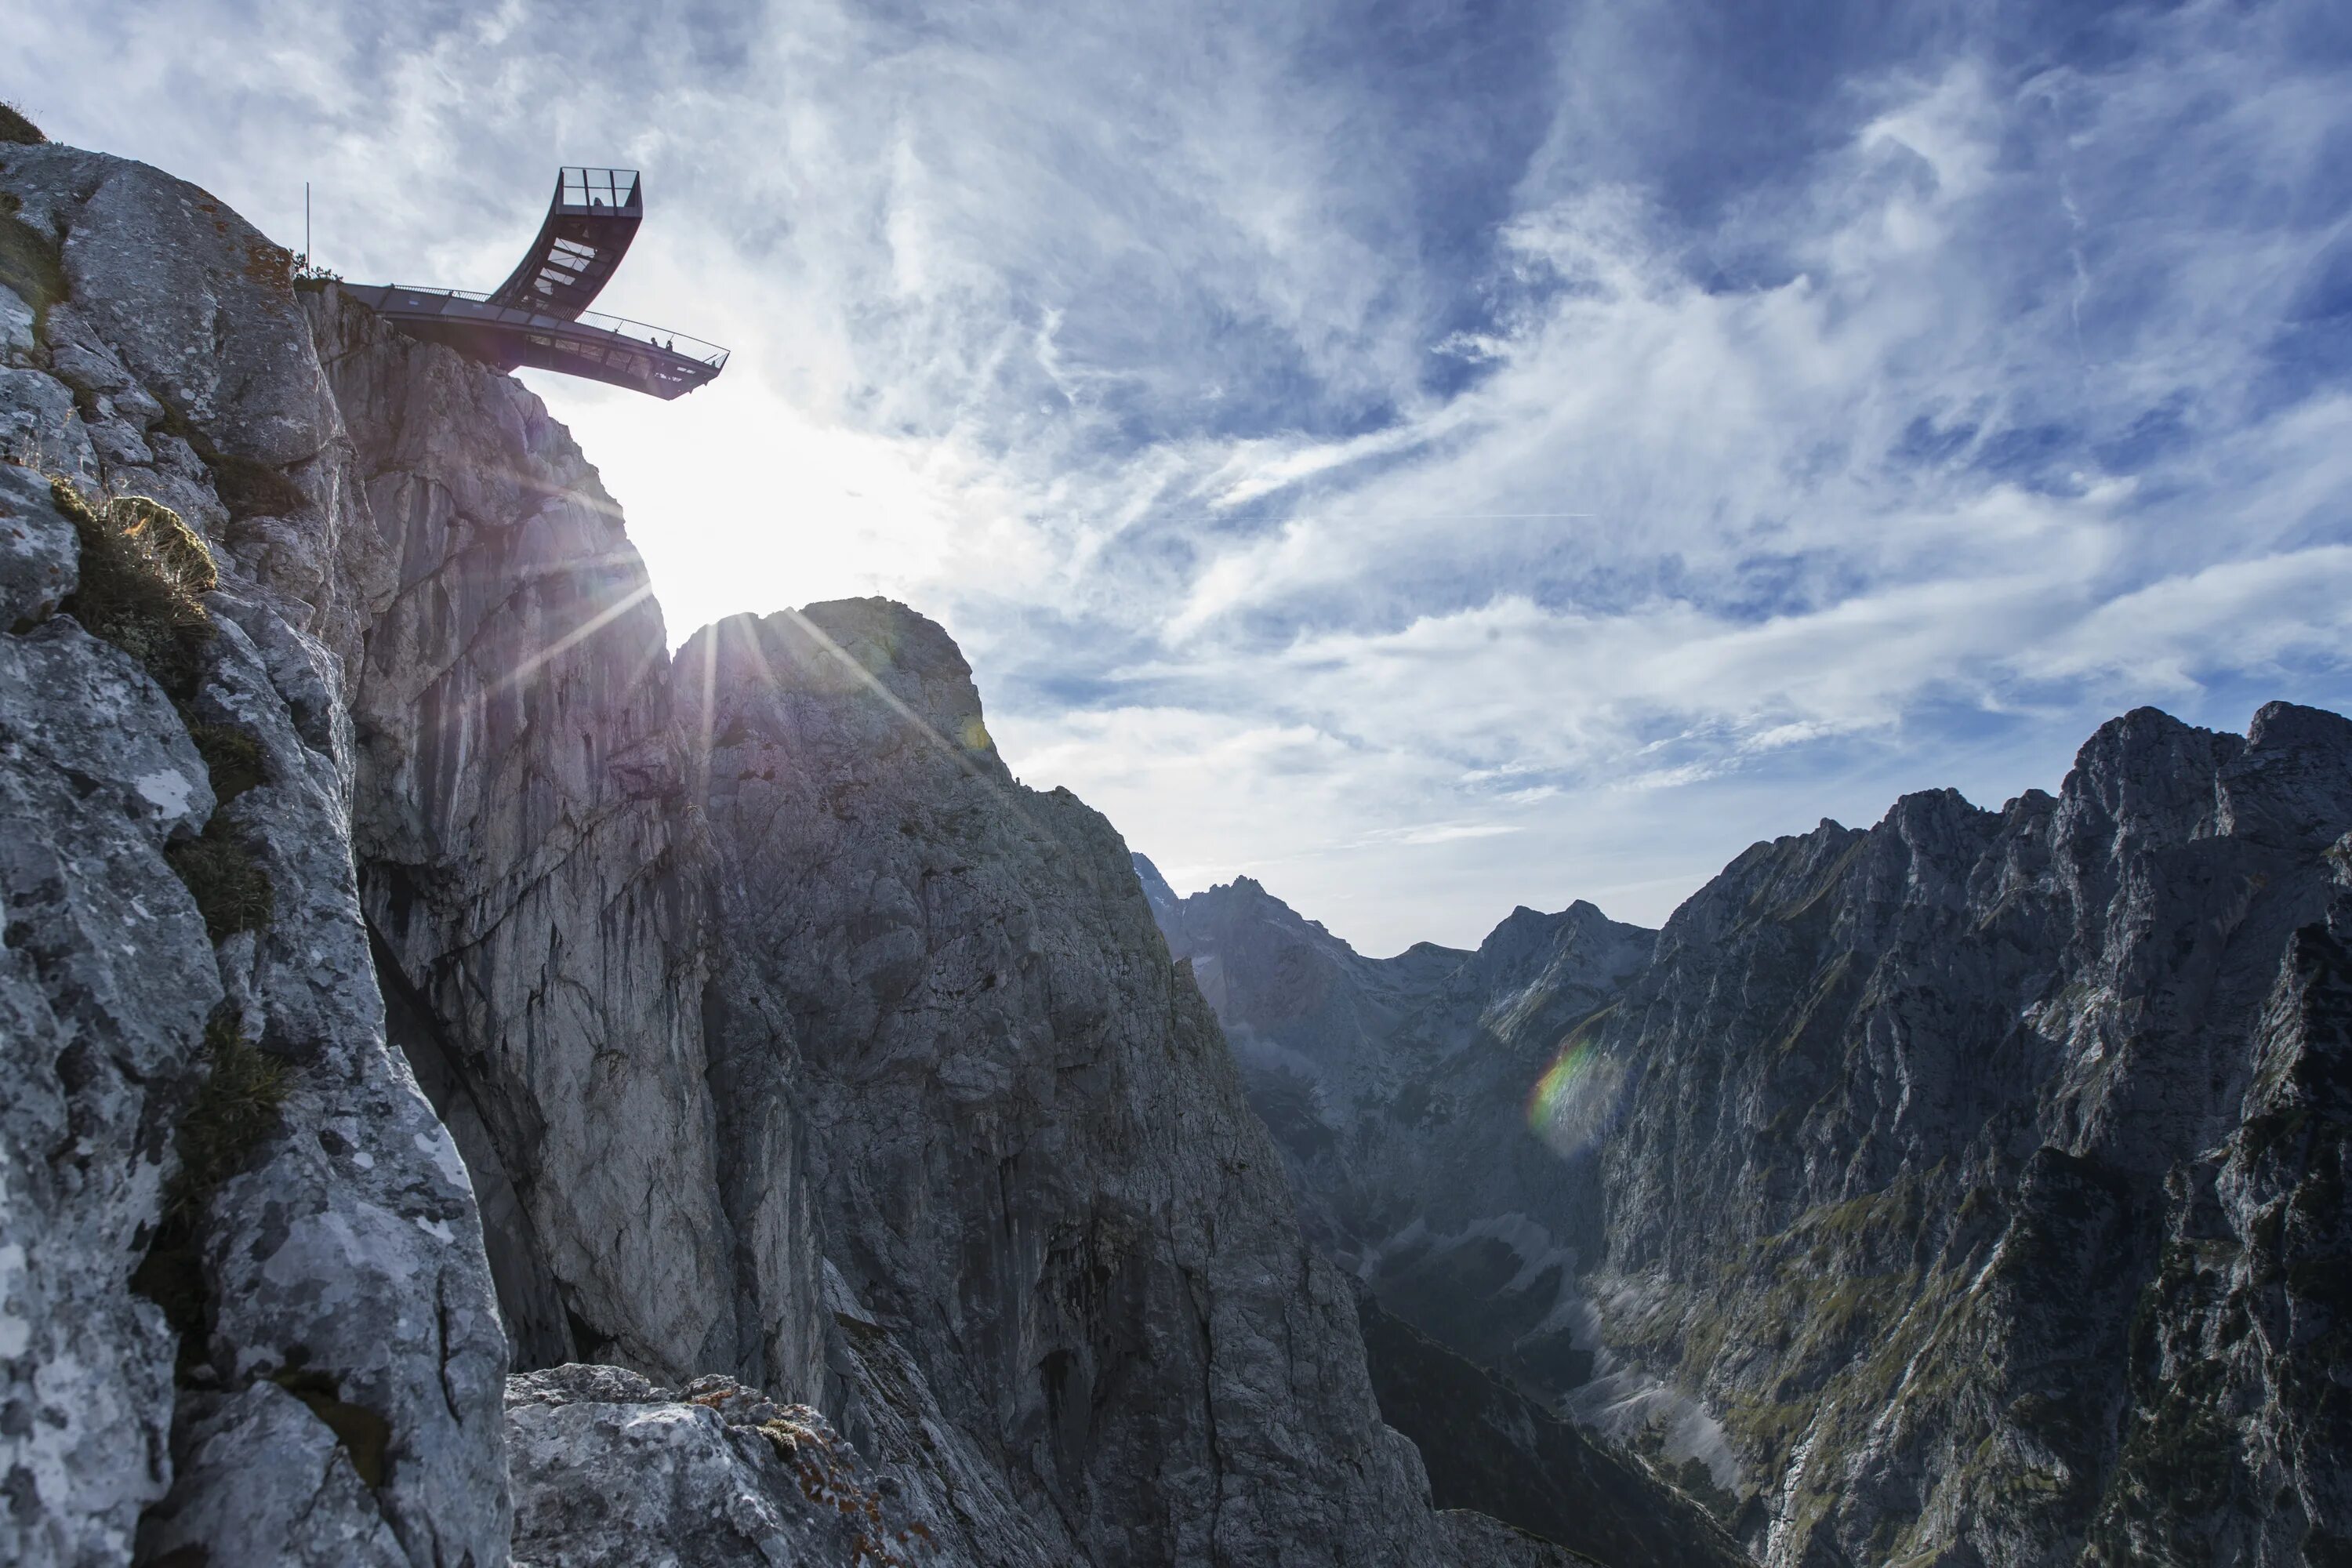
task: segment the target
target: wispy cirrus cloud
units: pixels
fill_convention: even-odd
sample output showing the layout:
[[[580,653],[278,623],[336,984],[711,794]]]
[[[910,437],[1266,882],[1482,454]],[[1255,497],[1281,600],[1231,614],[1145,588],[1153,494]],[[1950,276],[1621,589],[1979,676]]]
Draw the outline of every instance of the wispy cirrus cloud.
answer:
[[[971,655],[1009,760],[1029,778],[1073,784],[1181,883],[1247,870],[1367,946],[1472,940],[1510,905],[1586,898],[1652,920],[1755,836],[1878,813],[1899,789],[1952,783],[1989,800],[2055,777],[2091,723],[2141,700],[2234,726],[2260,697],[2352,700],[2343,653],[2352,517],[2352,36],[2319,0],[2057,11],[1995,0],[1937,8],[1382,3],[1324,7],[833,5],[391,6],[188,2],[56,7],[26,20],[0,82],[58,134],[166,163],[288,235],[305,175],[319,182],[328,259],[350,275],[492,281],[528,236],[551,163],[607,160],[646,167],[654,215],[609,303],[738,348],[727,377],[674,405],[542,380],[626,507],[674,626],[848,592],[890,592],[942,618]]]

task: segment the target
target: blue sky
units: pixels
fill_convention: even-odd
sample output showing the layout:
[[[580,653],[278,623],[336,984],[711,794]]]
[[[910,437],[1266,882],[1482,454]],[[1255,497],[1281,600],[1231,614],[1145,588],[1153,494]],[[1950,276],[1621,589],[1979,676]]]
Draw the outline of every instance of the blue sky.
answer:
[[[677,639],[715,615],[882,591],[940,618],[971,658],[1006,759],[1028,783],[1073,786],[1186,889],[1245,871],[1367,950],[1475,939],[1512,907],[1581,898],[1653,923],[1753,838],[1878,816],[1899,792],[1950,784],[1984,805],[2058,780],[2093,726],[2141,702],[2231,730],[2271,697],[2352,706],[2352,9],[2315,0],[2171,5],[1465,4],[679,5],[95,3],[13,19],[0,87],[57,136],[163,163],[299,244],[301,181],[317,183],[320,258],[352,278],[490,286],[527,240],[558,162],[643,166],[651,219],[604,303],[737,350],[720,382],[674,405],[536,377],[627,509]]]

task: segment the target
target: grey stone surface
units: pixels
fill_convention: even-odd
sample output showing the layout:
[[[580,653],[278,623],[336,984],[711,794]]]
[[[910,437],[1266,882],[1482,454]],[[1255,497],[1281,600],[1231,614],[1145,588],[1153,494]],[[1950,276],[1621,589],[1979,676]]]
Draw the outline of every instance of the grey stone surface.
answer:
[[[23,363],[32,355],[36,346],[34,311],[22,297],[5,286],[0,286],[0,363],[15,364]]]
[[[270,1382],[257,1381],[234,1395],[195,1394],[185,1401],[178,1456],[179,1483],[170,1502],[148,1514],[142,1531],[142,1557],[167,1562],[173,1552],[206,1563],[268,1563],[282,1568],[405,1568],[411,1561],[375,1504],[348,1450],[298,1397]]]
[[[9,1292],[31,1353],[8,1359],[9,1529],[26,1563],[127,1562],[142,1508],[152,1508],[141,1556],[187,1547],[220,1562],[391,1560],[486,1568],[507,1554],[500,1405],[504,1349],[466,1171],[402,1060],[389,1049],[354,878],[349,801],[357,772],[342,657],[386,585],[335,405],[275,247],[201,193],[141,165],[47,145],[6,152],[0,184],[63,245],[73,304],[49,311],[47,342],[0,387],[0,410],[32,437],[10,454],[101,493],[163,499],[205,540],[220,573],[200,673],[175,706],[126,655],[81,633],[52,581],[59,532],[24,469],[4,482],[11,516],[10,626],[1,638],[13,824],[0,853],[8,865],[10,1225],[25,1225],[26,1283]],[[205,1070],[198,1042],[222,1000],[247,1043],[282,1066],[289,1089],[273,1121],[185,1220],[204,1316],[173,1388],[174,1336],[129,1279],[159,1231],[177,1125]],[[240,843],[271,886],[268,920],[214,942],[162,847],[202,829]],[[260,782],[217,801],[188,725],[235,734],[257,755]],[[258,496],[298,531],[300,562],[247,547]],[[319,1457],[341,1451],[352,1478],[322,1480]]]
[[[1116,833],[1068,793],[1024,790],[993,752],[965,662],[940,627],[899,605],[873,599],[706,627],[677,655],[677,687],[710,693],[707,791],[722,944],[771,990],[798,1043],[811,1177],[827,1257],[1023,1514],[1097,1563],[1443,1562],[1417,1456],[1377,1419],[1345,1282],[1299,1238],[1276,1152],[1247,1110],[1213,1018],[1165,952]]]
[[[2350,1548],[2343,1172],[2343,832],[2352,825],[2352,724],[2333,714],[2273,704],[2241,739],[2138,710],[2100,730],[2055,797],[2034,792],[1988,813],[1947,792],[1907,797],[1867,832],[1835,826],[1753,847],[1675,914],[1649,963],[1549,1013],[1500,928],[1492,979],[1429,949],[1367,962],[1246,882],[1180,900],[1139,865],[1160,921],[1219,1006],[1313,1225],[1400,1315],[1656,1456],[1726,1502],[1750,1547],[1769,1563],[2325,1563]],[[1554,1046],[1579,1053],[1552,1146],[1504,1124]],[[1460,1019],[1485,1036],[1427,1099],[1389,1093]],[[1528,1332],[1528,1307],[1551,1302],[1570,1355]],[[1465,977],[1453,1003],[1433,1002],[1432,964]],[[1512,1070],[1481,1080],[1480,1054]]]
[[[201,917],[162,853],[168,837],[204,822],[214,807],[205,771],[164,697],[126,656],[58,617],[25,635],[0,635],[0,1475],[8,1479],[0,1518],[0,1560],[29,1564],[126,1562],[141,1509],[163,1494],[172,1405],[173,1340],[160,1311],[131,1292],[129,1279],[157,1215],[174,1119],[194,1082],[199,1037],[222,989]]]
[[[2147,709],[2111,722],[2086,744],[2061,791],[1980,812],[1950,793],[1909,796],[1867,833],[1835,826],[1752,848],[1668,922],[1654,967],[1628,989],[1601,1043],[1628,1071],[1623,1122],[1603,1155],[1611,1251],[1592,1283],[1625,1367],[1663,1374],[1721,1419],[1748,1494],[1749,1537],[1770,1563],[1952,1552],[2002,1565],[2093,1558],[2185,1563],[2229,1541],[2243,1563],[2319,1562],[2343,1535],[2344,1448],[2307,1438],[2338,1422],[2336,1308],[2324,1289],[2295,1306],[2302,1374],[2283,1379],[2230,1339],[2263,1294],[2227,1285],[2263,1252],[2264,1208],[2326,1190],[2344,1137],[2319,1117],[2274,1151],[2263,1198],[2220,1180],[2264,1114],[2261,1063],[2296,1059],[2326,1079],[2327,1012],[2297,973],[2326,979],[2324,931],[2341,894],[2331,847],[2352,820],[2352,725],[2336,716],[2274,704],[2241,737],[2196,730]],[[2298,1244],[2333,1258],[2342,1217],[2322,1201]]]
[[[795,1306],[814,1298],[814,1254],[801,1258],[798,1293],[736,1244],[704,1040],[701,996],[713,961],[703,925],[698,841],[682,801],[685,765],[669,701],[663,621],[616,508],[572,440],[522,387],[443,350],[408,341],[330,297],[319,305],[320,334],[397,587],[372,626],[353,710],[362,741],[354,821],[370,927],[393,980],[394,1032],[460,1139],[484,1194],[518,1366],[594,1356],[674,1381],[724,1368],[803,1393],[820,1352],[794,1339]],[[782,1182],[794,1179],[788,1149],[745,1183]]]
[[[516,1496],[515,1568],[786,1568],[797,1564],[862,1564],[876,1568],[908,1568],[940,1562],[921,1522],[905,1516],[889,1479],[877,1475],[820,1413],[805,1405],[779,1405],[730,1378],[706,1376],[674,1393],[617,1366],[569,1364],[509,1379],[507,1421]]]

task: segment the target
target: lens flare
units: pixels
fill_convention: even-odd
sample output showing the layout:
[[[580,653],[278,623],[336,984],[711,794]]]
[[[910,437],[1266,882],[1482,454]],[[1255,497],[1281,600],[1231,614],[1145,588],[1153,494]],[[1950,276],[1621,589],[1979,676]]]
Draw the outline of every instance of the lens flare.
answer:
[[[1620,1101],[1625,1069],[1619,1061],[1601,1053],[1594,1045],[1570,1037],[1534,1086],[1528,1101],[1528,1121],[1531,1131],[1559,1155],[1571,1156],[1594,1147],[1611,1128]]]

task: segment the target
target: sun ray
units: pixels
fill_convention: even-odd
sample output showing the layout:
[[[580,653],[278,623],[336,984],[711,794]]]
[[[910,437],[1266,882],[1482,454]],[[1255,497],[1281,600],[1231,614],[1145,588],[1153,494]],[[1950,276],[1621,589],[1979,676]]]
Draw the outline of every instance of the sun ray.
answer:
[[[521,660],[503,684],[508,687],[518,686],[549,662],[593,635],[652,595],[652,584],[648,582],[641,584],[551,645]]]

